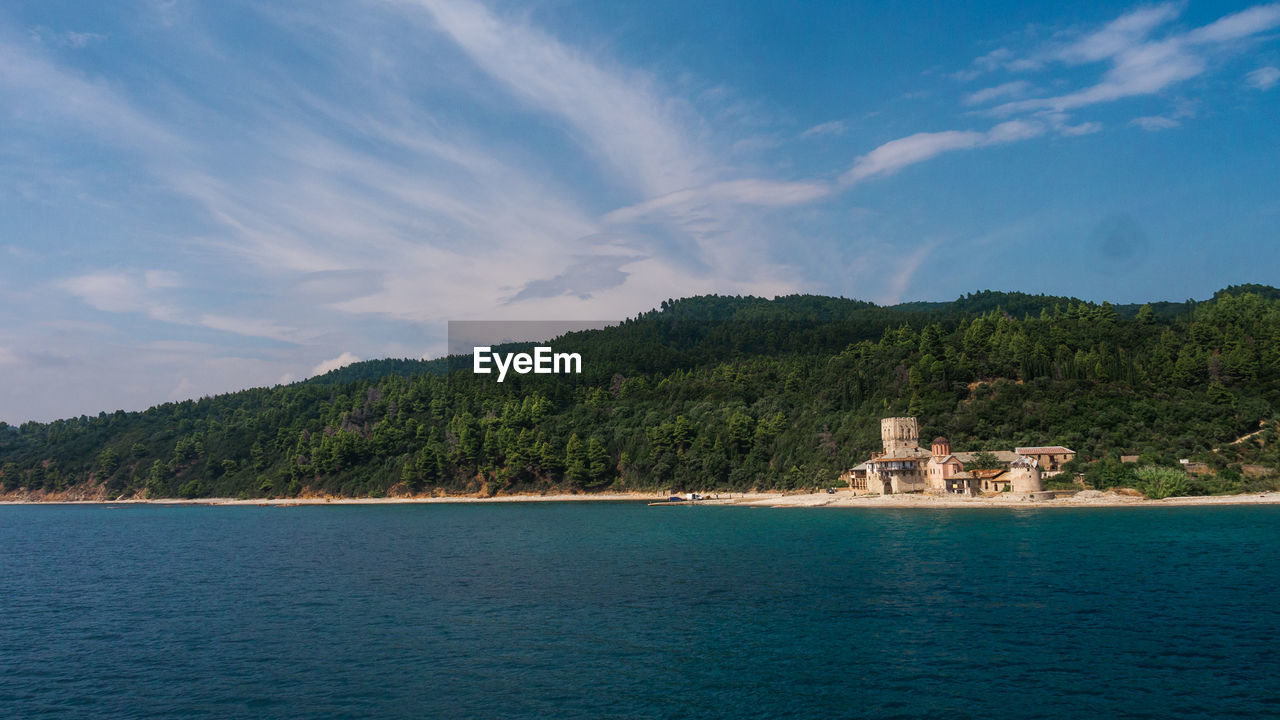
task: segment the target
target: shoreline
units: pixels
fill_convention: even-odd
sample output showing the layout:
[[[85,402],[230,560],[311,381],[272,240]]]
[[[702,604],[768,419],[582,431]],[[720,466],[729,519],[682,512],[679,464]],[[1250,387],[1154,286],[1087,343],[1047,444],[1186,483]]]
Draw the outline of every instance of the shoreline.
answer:
[[[649,493],[621,493],[567,494],[509,495],[482,497],[469,495],[459,496],[420,496],[375,498],[367,497],[360,498],[325,496],[286,498],[252,498],[248,499],[230,498],[161,498],[157,499],[137,498],[125,498],[113,500],[93,499],[0,499],[0,505],[199,505],[222,506],[274,506],[428,504],[497,503],[562,502],[595,501],[652,501],[665,500],[668,496]]]
[[[1048,500],[1034,500],[1019,496],[964,497],[921,494],[877,495],[858,495],[848,491],[833,493],[793,493],[769,492],[733,493],[731,497],[667,503],[669,495],[649,493],[627,493],[512,495],[488,497],[466,496],[365,498],[330,497],[308,497],[267,499],[205,498],[183,499],[176,498],[99,500],[95,499],[44,499],[0,500],[0,506],[35,505],[183,505],[288,507],[297,506],[528,503],[563,502],[636,502],[659,503],[670,506],[734,506],[760,508],[876,508],[897,509],[912,508],[935,509],[1014,508],[1174,507],[1185,506],[1260,505],[1280,504],[1280,492],[1255,493],[1221,496],[1184,496],[1153,500],[1127,493],[1087,491]]]
[[[1034,500],[1027,497],[1007,494],[983,497],[946,496],[925,494],[873,495],[856,495],[847,491],[833,494],[781,495],[774,499],[763,499],[739,503],[751,507],[790,508],[817,507],[839,508],[934,509],[970,509],[1003,508],[1028,509],[1124,507],[1194,507],[1280,504],[1280,492],[1253,493],[1221,496],[1182,496],[1153,500],[1134,494],[1112,491],[1103,492],[1087,491],[1047,500]]]

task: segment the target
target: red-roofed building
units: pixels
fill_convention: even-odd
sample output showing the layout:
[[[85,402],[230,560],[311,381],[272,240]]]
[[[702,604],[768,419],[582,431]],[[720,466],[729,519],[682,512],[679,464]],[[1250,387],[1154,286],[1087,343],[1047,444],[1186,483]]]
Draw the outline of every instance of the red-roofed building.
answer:
[[[1019,447],[1014,449],[1017,454],[1035,459],[1042,472],[1045,476],[1056,474],[1061,471],[1061,466],[1076,457],[1076,452],[1063,446],[1038,446],[1036,447]]]
[[[919,447],[917,418],[883,418],[882,423],[882,452],[872,454],[871,458],[841,475],[854,491],[887,494],[926,491],[940,493],[974,495],[983,492],[1011,491],[1025,493],[1040,492],[1042,468],[1049,473],[1059,473],[1061,465],[1075,457],[1075,451],[1059,446],[1020,447],[1013,451],[999,450],[986,452],[1001,465],[997,468],[966,471],[965,466],[974,461],[981,452],[952,452],[950,442],[944,437],[934,438],[928,451]]]

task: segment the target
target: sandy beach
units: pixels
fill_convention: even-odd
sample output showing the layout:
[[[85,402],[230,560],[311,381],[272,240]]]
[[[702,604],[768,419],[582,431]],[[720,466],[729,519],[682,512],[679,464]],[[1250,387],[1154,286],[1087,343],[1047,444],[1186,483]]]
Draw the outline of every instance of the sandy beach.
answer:
[[[57,504],[127,505],[134,504],[167,505],[277,506],[497,503],[578,502],[638,502],[657,503],[663,506],[738,506],[760,508],[1006,508],[1144,507],[1280,504],[1280,492],[1257,493],[1223,496],[1174,497],[1151,501],[1129,490],[1095,491],[1087,490],[1046,500],[1008,494],[980,497],[946,496],[926,494],[870,495],[846,491],[809,493],[756,492],[710,494],[706,499],[690,502],[666,502],[670,495],[649,493],[550,494],[506,495],[491,497],[468,496],[355,498],[322,496],[268,499],[264,498],[242,499],[228,498],[164,499],[122,498],[113,500],[64,497],[10,497],[0,500],[0,505]]]
[[[143,498],[127,498],[109,499],[62,497],[8,497],[0,500],[0,505],[49,504],[94,504],[121,505],[130,504],[185,505],[295,506],[308,505],[374,505],[399,504],[566,502],[589,501],[643,501],[652,502],[666,500],[668,496],[651,493],[621,493],[567,494],[489,496],[417,496],[366,498],[311,496],[291,498],[196,498],[192,499],[172,498],[151,499]],[[750,497],[764,497],[758,494]]]
[[[737,504],[759,507],[786,508],[809,507],[862,508],[1051,508],[1074,507],[1155,507],[1256,504],[1280,504],[1280,492],[1259,493],[1221,496],[1173,497],[1160,500],[1151,500],[1129,491],[1083,491],[1047,500],[1036,500],[1006,493],[994,496],[974,497],[923,494],[873,495],[859,495],[846,491],[831,494],[825,493],[776,495],[770,498],[744,500]]]

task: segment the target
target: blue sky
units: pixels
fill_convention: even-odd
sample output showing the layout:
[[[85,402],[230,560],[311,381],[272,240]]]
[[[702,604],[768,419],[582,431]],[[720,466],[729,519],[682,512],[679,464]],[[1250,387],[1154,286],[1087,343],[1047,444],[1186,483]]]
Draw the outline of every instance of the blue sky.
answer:
[[[364,0],[301,3],[153,0],[102,2],[16,1],[0,11],[0,421],[48,420],[299,379],[357,358],[430,356],[443,350],[446,320],[619,318],[649,309],[665,298],[705,293],[823,293],[884,302],[948,299],[978,289],[1022,290],[1118,301],[1201,298],[1230,283],[1280,281],[1280,4],[1188,2],[1158,4],[783,2]]]

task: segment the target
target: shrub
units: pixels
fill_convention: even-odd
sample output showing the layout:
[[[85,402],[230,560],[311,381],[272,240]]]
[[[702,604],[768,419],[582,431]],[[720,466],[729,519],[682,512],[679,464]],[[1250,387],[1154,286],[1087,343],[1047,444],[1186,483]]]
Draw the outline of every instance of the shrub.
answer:
[[[1186,473],[1178,469],[1155,466],[1144,466],[1134,471],[1135,481],[1135,488],[1151,499],[1161,499],[1173,496],[1188,494],[1190,487],[1189,479]]]

